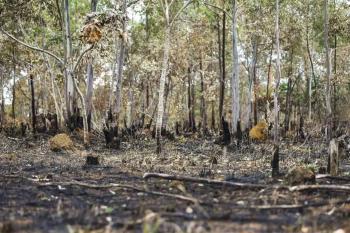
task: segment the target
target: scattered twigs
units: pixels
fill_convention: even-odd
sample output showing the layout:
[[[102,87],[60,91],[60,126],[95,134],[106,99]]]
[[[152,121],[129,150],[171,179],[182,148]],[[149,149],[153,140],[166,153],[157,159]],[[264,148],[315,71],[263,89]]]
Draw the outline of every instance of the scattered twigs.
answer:
[[[143,176],[144,179],[155,178],[159,178],[169,180],[174,180],[190,182],[206,184],[215,185],[220,185],[227,186],[244,189],[258,189],[265,188],[269,187],[267,185],[259,184],[254,184],[244,183],[234,182],[215,180],[211,179],[199,178],[185,176],[173,175],[161,173],[145,173]]]
[[[98,189],[107,189],[122,188],[153,195],[162,196],[173,198],[180,200],[187,201],[191,202],[195,204],[199,203],[200,202],[196,199],[191,197],[189,197],[182,195],[167,193],[155,191],[151,191],[147,190],[137,187],[129,185],[112,183],[103,185],[98,185],[80,182],[78,181],[71,181],[67,182],[55,182],[39,183],[40,186],[55,186],[59,185],[64,186],[72,186],[74,185],[83,187],[87,188]]]
[[[315,190],[336,191],[350,192],[350,186],[342,185],[298,185],[300,186],[295,186],[289,187],[289,191],[293,192],[296,191],[314,190]]]

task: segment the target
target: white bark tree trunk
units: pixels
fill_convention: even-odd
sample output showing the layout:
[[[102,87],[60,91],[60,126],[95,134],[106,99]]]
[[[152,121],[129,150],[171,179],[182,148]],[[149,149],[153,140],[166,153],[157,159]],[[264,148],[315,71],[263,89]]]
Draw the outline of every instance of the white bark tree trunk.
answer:
[[[161,147],[160,143],[161,137],[161,130],[163,121],[164,105],[164,92],[166,79],[168,71],[169,49],[170,51],[170,27],[167,23],[165,30],[164,47],[162,67],[162,69],[159,86],[158,110],[157,113],[156,130],[157,150],[159,154],[161,151]],[[167,13],[169,13],[168,10],[167,8]]]
[[[116,85],[115,106],[115,112],[114,110],[115,118],[115,123],[118,128],[119,121],[119,117],[121,108],[122,96],[122,92],[123,74],[124,60],[126,43],[125,38],[121,35],[119,46],[119,55],[117,61],[117,71],[116,76],[117,74]],[[126,0],[124,0],[123,5],[123,11],[124,17],[122,25],[122,35],[125,35],[127,27],[126,22],[127,18],[126,5]]]
[[[332,136],[331,127],[332,129],[332,120],[331,95],[331,72],[329,44],[328,40],[329,26],[329,17],[328,0],[324,0],[324,42],[326,57],[325,65],[326,67],[326,114],[327,112],[326,121],[327,129],[326,136],[328,141],[330,141]]]
[[[232,37],[233,47],[232,54],[233,56],[232,61],[232,65],[233,69],[231,81],[232,102],[231,106],[232,112],[232,123],[231,121],[232,129],[232,134],[235,134],[237,131],[237,124],[240,118],[240,106],[239,85],[239,68],[238,49],[238,45],[237,24],[237,0],[232,0],[233,7],[232,12]]]
[[[90,57],[88,62],[87,69],[87,87],[85,101],[86,101],[85,106],[86,104],[86,112],[88,127],[89,132],[91,129],[91,119],[92,107],[93,87],[94,76],[93,73],[93,57]],[[91,0],[91,12],[95,12],[96,10],[98,0]]]
[[[273,132],[274,140],[274,149],[272,161],[271,163],[272,167],[272,176],[275,177],[279,175],[279,105],[278,101],[279,93],[279,88],[281,75],[280,60],[280,45],[279,36],[280,38],[279,31],[279,16],[280,12],[279,7],[279,0],[276,0],[276,11],[275,28],[276,50],[277,55],[276,62],[276,76],[275,80],[274,101],[274,128]]]
[[[65,41],[64,39],[65,47],[65,60],[64,58],[66,68],[64,73],[65,77],[65,90],[66,112],[66,119],[67,121],[72,114],[73,114],[75,106],[75,93],[73,77],[72,72],[73,68],[72,59],[72,41],[70,27],[69,5],[69,0],[63,0],[63,4],[64,24],[64,33]]]
[[[278,130],[279,124],[279,105],[278,101],[279,93],[279,88],[281,75],[280,60],[280,51],[279,30],[279,0],[276,0],[276,23],[275,27],[276,43],[276,51],[277,55],[276,62],[276,76],[275,80],[274,101],[274,142],[277,146],[279,143],[279,128]]]

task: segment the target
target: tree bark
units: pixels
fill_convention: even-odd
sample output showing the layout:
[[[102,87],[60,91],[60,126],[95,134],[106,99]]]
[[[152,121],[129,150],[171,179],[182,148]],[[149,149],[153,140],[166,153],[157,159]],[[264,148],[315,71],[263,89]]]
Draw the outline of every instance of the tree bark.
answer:
[[[0,68],[0,132],[3,127],[4,123],[4,119],[5,113],[4,109],[5,105],[4,94],[4,70],[1,70]]]
[[[169,49],[170,51],[170,25],[167,24],[165,30],[165,34],[163,51],[163,55],[162,70],[159,85],[158,109],[156,125],[156,131],[157,149],[157,153],[161,153],[162,150],[161,145],[161,131],[163,119],[164,105],[164,92],[166,79],[168,71]],[[166,18],[169,19],[169,10],[170,9],[166,8]]]
[[[233,135],[235,135],[237,131],[237,125],[239,120],[240,122],[240,106],[239,85],[239,68],[240,68],[238,56],[238,49],[237,16],[237,0],[232,0],[232,39],[233,46],[232,47],[232,64],[233,70],[231,80],[231,87],[232,97],[231,104],[232,116],[231,127],[232,127],[231,131]]]
[[[220,94],[219,113],[220,114],[219,119],[220,119],[225,116],[224,115],[223,109],[224,103],[225,93],[225,89],[226,69],[226,58],[225,60],[226,51],[226,12],[223,12],[222,25],[222,42],[221,47],[222,49],[221,54],[222,70],[220,82]]]
[[[272,176],[275,177],[279,175],[279,105],[278,101],[279,95],[279,88],[281,75],[280,60],[280,45],[279,36],[280,38],[279,31],[279,0],[276,0],[276,10],[275,29],[276,51],[277,55],[276,62],[276,77],[275,81],[274,102],[274,150],[273,157],[271,162],[272,168]]]
[[[253,75],[254,93],[253,112],[254,112],[253,117],[254,115],[254,125],[256,125],[258,121],[258,108],[257,104],[258,98],[258,91],[259,83],[257,75],[257,71],[258,47],[258,36],[256,35],[254,36],[253,49],[253,67],[252,65],[253,70],[252,71]]]
[[[73,73],[72,54],[72,42],[70,26],[69,4],[69,0],[63,0],[63,4],[64,26],[64,33],[65,41],[64,39],[65,54],[64,65],[66,68],[64,72],[65,78],[65,90],[66,112],[66,122],[68,119],[68,122],[76,109],[75,91],[74,84],[73,76],[72,71]]]
[[[93,87],[94,76],[93,73],[93,57],[90,56],[88,60],[87,69],[87,87],[85,100],[86,102],[86,112],[88,128],[89,132],[91,131],[91,119],[92,107]],[[91,0],[91,12],[95,12],[97,7],[98,0]]]
[[[331,97],[331,68],[330,61],[329,44],[328,39],[329,27],[328,4],[328,0],[324,0],[324,42],[326,57],[325,55],[326,62],[325,60],[326,76],[326,124],[327,130],[326,137],[328,141],[330,141],[332,137],[332,118]]]
[[[35,96],[34,83],[33,76],[31,73],[30,78],[31,94],[31,107],[32,123],[32,131],[34,135],[36,132],[36,119],[35,102]]]
[[[201,80],[200,84],[201,88],[200,87],[201,99],[201,111],[200,109],[201,114],[201,118],[202,134],[206,134],[207,132],[207,119],[206,104],[204,95],[205,91],[204,78],[204,73],[202,61],[202,57],[201,57],[199,65],[200,65],[200,80]]]
[[[132,71],[130,75],[130,76],[128,92],[127,110],[127,127],[130,129],[133,123],[133,114],[134,96],[133,90],[134,80],[134,75]]]
[[[122,94],[123,74],[124,59],[125,53],[125,45],[126,47],[125,41],[123,37],[121,37],[120,42],[119,54],[117,64],[117,78],[116,91],[116,95],[115,100],[116,98],[115,107],[115,123],[118,128],[119,125],[119,116],[121,108],[122,98]],[[122,27],[123,33],[126,33],[127,26],[126,23],[126,16],[127,18],[126,11],[126,0],[124,0],[123,9],[124,18]]]
[[[15,120],[15,111],[16,95],[16,72],[15,55],[15,48],[13,48],[13,55],[12,59],[13,63],[13,79],[12,96],[12,116],[14,122]]]
[[[287,86],[286,98],[285,111],[285,120],[284,124],[285,128],[285,133],[290,130],[290,123],[291,105],[292,86],[293,64],[293,48],[290,53],[290,63]]]
[[[266,122],[269,122],[270,104],[270,100],[269,102],[270,96],[269,91],[271,79],[271,71],[272,61],[273,47],[273,43],[272,41],[271,48],[269,61],[267,77],[266,94],[265,99],[266,97],[266,101],[265,118]]]

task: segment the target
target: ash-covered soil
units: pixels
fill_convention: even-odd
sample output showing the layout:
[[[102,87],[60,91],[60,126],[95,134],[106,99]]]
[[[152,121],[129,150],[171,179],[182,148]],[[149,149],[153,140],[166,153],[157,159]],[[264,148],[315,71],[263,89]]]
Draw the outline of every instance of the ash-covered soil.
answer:
[[[133,140],[123,143],[120,150],[106,149],[102,140],[95,140],[90,149],[85,150],[75,138],[75,150],[64,152],[53,152],[49,150],[47,137],[16,139],[0,135],[0,233],[17,232],[184,232],[188,233],[211,232],[333,232],[340,229],[350,233],[350,205],[349,192],[334,190],[311,190],[293,192],[287,189],[278,189],[276,185],[284,185],[282,175],[280,179],[272,179],[270,164],[273,149],[270,143],[254,143],[237,148],[214,144],[214,140],[181,137],[173,141],[167,141],[162,155],[155,155],[155,141],[151,139]],[[327,156],[327,147],[319,139],[302,143],[282,142],[280,168],[283,174],[295,166],[310,166],[317,172],[321,168],[326,166]],[[155,172],[219,180],[268,185],[263,188],[243,188],[178,181],[170,181],[156,178],[142,179],[145,172]],[[337,179],[333,177],[317,179],[317,184],[336,184],[346,186],[350,184],[349,172],[347,168],[348,160],[342,161],[343,169],[341,178]],[[100,166],[85,166],[86,155],[99,156]]]

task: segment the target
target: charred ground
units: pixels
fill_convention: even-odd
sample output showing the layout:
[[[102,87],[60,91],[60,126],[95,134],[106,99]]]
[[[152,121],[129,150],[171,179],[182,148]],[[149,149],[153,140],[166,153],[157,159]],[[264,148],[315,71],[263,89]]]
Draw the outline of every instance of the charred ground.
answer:
[[[332,232],[338,229],[350,230],[350,201],[348,192],[336,190],[321,190],[291,191],[287,189],[278,189],[276,185],[284,185],[283,177],[272,180],[270,164],[273,147],[267,143],[254,143],[237,148],[225,147],[215,144],[212,139],[204,139],[179,137],[174,141],[167,141],[162,155],[157,155],[155,151],[156,145],[154,140],[133,140],[127,143],[122,143],[120,150],[106,149],[102,140],[93,140],[92,150],[87,150],[75,139],[75,149],[64,152],[53,152],[49,149],[47,136],[32,138],[15,139],[0,135],[0,232],[182,232]],[[327,146],[320,140],[314,140],[301,143],[283,142],[281,148],[281,170],[284,174],[293,166],[310,166],[317,172],[327,165]],[[153,178],[145,180],[142,175],[147,172],[155,172],[236,182],[268,185],[263,188],[232,187],[191,182],[171,181]],[[343,162],[342,177],[317,178],[317,184],[336,184],[346,186],[349,182],[346,158]],[[86,155],[94,155],[100,158],[100,166],[85,166]],[[190,198],[186,201],[174,195]],[[121,187],[107,186],[115,183]]]

